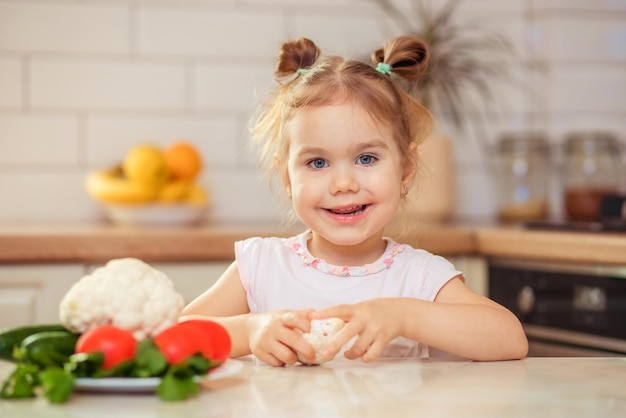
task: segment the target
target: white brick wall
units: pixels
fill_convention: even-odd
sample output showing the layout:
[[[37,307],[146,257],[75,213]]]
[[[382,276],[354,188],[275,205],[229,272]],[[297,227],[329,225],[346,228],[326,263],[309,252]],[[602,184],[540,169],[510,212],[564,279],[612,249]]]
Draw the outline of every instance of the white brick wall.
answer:
[[[38,1],[8,1],[0,3],[0,26],[2,30],[0,40],[0,50],[22,52],[64,52],[73,53],[77,52],[94,54],[113,53],[123,53],[129,50],[129,30],[128,26],[130,10],[128,6],[112,4],[106,1],[94,2],[90,5],[81,5],[65,1],[42,2]]]
[[[0,105],[4,108],[14,107],[15,108],[20,107],[21,103],[22,89],[22,80],[21,63],[20,59],[16,57],[6,56],[7,57],[0,56]]]
[[[281,40],[301,36],[311,37],[326,52],[362,57],[398,31],[368,0],[68,0],[0,0],[0,220],[98,220],[98,206],[85,194],[83,183],[86,172],[118,162],[132,144],[148,141],[163,145],[182,138],[196,143],[207,161],[202,181],[210,191],[213,203],[211,218],[217,220],[257,220],[278,218],[281,214],[246,145],[250,111],[272,81],[273,62]],[[609,128],[624,136],[626,115],[626,0],[467,0],[462,3],[462,16],[484,18],[511,37],[519,54],[513,66],[516,79],[527,88],[501,87],[485,140],[492,143],[502,130],[520,127],[544,128],[556,143],[572,128]],[[458,215],[489,217],[494,211],[487,156],[471,133],[455,135],[455,153],[458,164]],[[412,0],[400,0],[406,7]]]
[[[78,132],[75,119],[67,116],[57,116],[13,113],[0,114],[0,160],[0,164],[19,166],[53,165],[59,166],[76,164],[79,160],[79,143]],[[42,137],[46,140],[45,147],[40,146]]]
[[[142,54],[171,55],[178,56],[200,56],[254,58],[267,58],[266,51],[273,49],[283,38],[285,22],[280,9],[271,9],[267,11],[261,8],[234,8],[230,9],[203,7],[190,7],[184,8],[173,4],[164,6],[142,7],[138,12],[137,26],[138,36],[137,53]]]
[[[107,60],[99,59],[35,58],[30,61],[29,79],[30,83],[30,106],[34,109],[61,109],[86,111],[115,110],[132,111],[136,109],[149,110],[180,110],[184,109],[185,73],[183,65],[167,62],[146,62],[140,59],[131,61],[114,59]]]

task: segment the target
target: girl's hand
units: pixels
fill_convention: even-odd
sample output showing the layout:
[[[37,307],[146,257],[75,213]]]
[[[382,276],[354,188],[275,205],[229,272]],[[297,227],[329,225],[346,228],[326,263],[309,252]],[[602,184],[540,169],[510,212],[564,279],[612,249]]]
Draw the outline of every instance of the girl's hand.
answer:
[[[306,358],[315,359],[315,350],[302,336],[300,331],[306,333],[310,331],[310,322],[308,318],[312,310],[308,309],[297,311],[280,311],[251,315],[246,322],[250,350],[258,359],[270,365],[279,366],[290,365],[296,363],[298,352]]]
[[[379,357],[383,350],[391,340],[403,334],[404,323],[401,306],[398,299],[384,298],[377,298],[351,305],[345,304],[331,307],[312,313],[311,319],[324,319],[334,317],[339,317],[347,323],[322,351],[323,358],[333,358],[353,337],[357,337],[354,343],[344,354],[346,358],[351,359],[361,358],[364,362],[370,362]]]

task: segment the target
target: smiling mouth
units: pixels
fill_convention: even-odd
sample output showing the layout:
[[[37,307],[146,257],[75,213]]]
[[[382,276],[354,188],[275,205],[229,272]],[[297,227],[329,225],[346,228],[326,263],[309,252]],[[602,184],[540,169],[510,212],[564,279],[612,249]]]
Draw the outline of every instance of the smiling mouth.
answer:
[[[356,205],[354,206],[336,209],[325,209],[329,212],[336,215],[357,215],[363,213],[363,211],[369,206],[367,205]]]

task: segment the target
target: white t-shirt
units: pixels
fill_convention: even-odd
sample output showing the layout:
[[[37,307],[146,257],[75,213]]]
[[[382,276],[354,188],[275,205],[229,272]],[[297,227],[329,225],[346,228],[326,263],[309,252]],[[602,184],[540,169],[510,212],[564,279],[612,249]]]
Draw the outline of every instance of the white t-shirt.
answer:
[[[433,301],[441,288],[451,279],[462,273],[444,258],[386,238],[387,248],[378,260],[365,266],[351,267],[334,266],[312,256],[307,249],[307,243],[310,238],[310,231],[288,238],[252,238],[235,243],[235,255],[242,284],[247,293],[248,306],[252,314],[287,309],[320,309],[340,304],[350,304],[379,297],[406,297]],[[381,354],[388,357],[427,357],[429,348],[406,338],[395,338]]]

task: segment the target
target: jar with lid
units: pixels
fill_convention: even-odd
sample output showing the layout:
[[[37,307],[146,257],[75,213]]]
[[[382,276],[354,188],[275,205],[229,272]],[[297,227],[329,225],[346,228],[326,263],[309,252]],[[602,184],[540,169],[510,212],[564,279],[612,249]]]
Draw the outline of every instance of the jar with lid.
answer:
[[[565,212],[569,221],[595,221],[599,219],[601,205],[604,198],[619,191],[620,152],[620,148],[617,138],[612,133],[597,131],[591,132],[573,132],[567,135],[563,143],[564,173],[563,183],[564,191]]]
[[[498,218],[505,222],[528,221],[537,221],[546,219],[548,215],[548,195],[550,172],[550,148],[546,136],[540,132],[526,131],[505,133],[501,135],[496,146],[496,178],[498,202]]]

